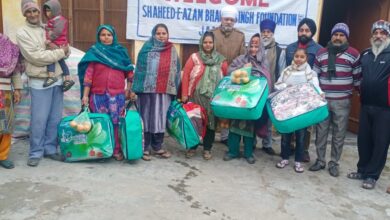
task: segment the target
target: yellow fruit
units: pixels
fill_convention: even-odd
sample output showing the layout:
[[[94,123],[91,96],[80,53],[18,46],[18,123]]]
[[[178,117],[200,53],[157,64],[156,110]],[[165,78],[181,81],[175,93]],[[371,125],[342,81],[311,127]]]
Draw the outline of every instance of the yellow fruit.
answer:
[[[77,127],[77,123],[75,121],[71,121],[70,124],[71,127],[76,129]]]
[[[85,126],[81,124],[78,124],[77,127],[76,131],[77,130],[79,132],[84,132]]]
[[[85,132],[91,131],[90,130],[92,126],[90,122],[85,122],[83,123],[84,129]]]
[[[244,83],[248,83],[250,81],[248,76],[244,77],[242,79],[243,84]]]

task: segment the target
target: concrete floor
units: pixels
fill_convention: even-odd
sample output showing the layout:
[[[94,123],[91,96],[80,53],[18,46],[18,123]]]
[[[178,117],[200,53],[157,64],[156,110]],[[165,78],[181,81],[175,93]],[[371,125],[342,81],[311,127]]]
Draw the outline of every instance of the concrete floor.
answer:
[[[255,165],[250,165],[243,159],[224,162],[222,158],[226,148],[220,144],[215,145],[213,153],[214,158],[210,161],[203,161],[200,149],[194,159],[185,159],[183,150],[170,138],[166,138],[165,144],[173,153],[173,157],[167,160],[154,158],[151,162],[138,161],[132,164],[111,160],[105,163],[91,162],[64,163],[43,159],[38,168],[31,168],[26,165],[28,146],[27,140],[20,140],[14,143],[10,157],[16,164],[16,168],[12,170],[0,169],[0,219],[59,219],[92,219],[96,220],[115,219],[218,219],[222,220],[241,219],[247,220],[260,219],[390,219],[390,195],[385,193],[387,185],[390,184],[390,166],[386,166],[374,190],[365,190],[361,188],[361,182],[348,179],[344,176],[349,172],[355,170],[357,160],[356,137],[349,133],[341,162],[341,174],[339,178],[330,177],[326,169],[315,173],[306,170],[304,174],[296,174],[290,166],[281,170],[274,167],[280,158],[276,156],[268,156],[258,149],[255,153],[256,161]],[[279,140],[277,136],[273,149],[280,151]],[[315,151],[312,143],[311,156],[315,159]],[[312,163],[304,165],[306,169]]]

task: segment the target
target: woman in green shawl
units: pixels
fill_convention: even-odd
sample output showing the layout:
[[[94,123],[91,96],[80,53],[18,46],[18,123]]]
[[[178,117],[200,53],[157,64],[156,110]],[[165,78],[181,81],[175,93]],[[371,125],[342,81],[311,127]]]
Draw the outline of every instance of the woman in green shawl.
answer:
[[[100,25],[97,30],[97,41],[86,53],[78,65],[78,72],[82,93],[82,105],[89,105],[92,112],[105,113],[110,116],[114,126],[115,141],[114,156],[115,160],[123,160],[119,138],[119,116],[125,107],[125,99],[134,98],[135,94],[130,91],[134,68],[127,51],[127,49],[118,43],[116,33],[113,27],[109,25]],[[127,87],[125,82],[127,78]]]
[[[203,158],[207,160],[211,159],[211,153],[210,151],[215,137],[216,119],[211,110],[210,102],[215,88],[218,83],[227,72],[227,62],[223,56],[215,50],[214,35],[212,32],[205,32],[199,43],[199,52],[193,53],[187,61],[183,69],[182,88],[182,100],[185,104],[188,100],[200,105],[206,109],[208,118],[208,123],[206,133],[203,142],[204,149]],[[196,153],[197,145],[187,151],[186,156],[187,158],[191,158]]]

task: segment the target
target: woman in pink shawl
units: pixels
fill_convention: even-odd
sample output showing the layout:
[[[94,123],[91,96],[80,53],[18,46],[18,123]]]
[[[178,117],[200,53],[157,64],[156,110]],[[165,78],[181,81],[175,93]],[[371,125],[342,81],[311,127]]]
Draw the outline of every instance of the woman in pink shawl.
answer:
[[[21,76],[22,66],[20,62],[19,51],[18,47],[13,43],[4,35],[0,33],[0,105],[0,166],[1,166],[7,169],[11,169],[14,168],[14,164],[8,158],[9,153],[11,145],[11,134],[13,130],[14,108],[14,103],[18,103],[20,100],[20,89],[22,89],[22,83]]]

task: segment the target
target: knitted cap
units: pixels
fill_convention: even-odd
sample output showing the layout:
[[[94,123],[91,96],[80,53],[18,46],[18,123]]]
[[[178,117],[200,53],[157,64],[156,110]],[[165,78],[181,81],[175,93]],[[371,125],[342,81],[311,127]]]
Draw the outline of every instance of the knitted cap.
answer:
[[[376,21],[373,25],[371,30],[372,34],[376,29],[382,29],[388,33],[389,35],[390,33],[390,23],[386,21],[382,20],[378,20],[380,21]]]
[[[314,36],[316,32],[317,28],[315,23],[314,20],[313,20],[309,18],[305,18],[301,20],[298,26],[297,30],[299,31],[299,30],[305,23],[308,26],[312,34],[312,36]]]
[[[21,2],[21,6],[22,14],[24,15],[26,11],[33,8],[39,11],[40,13],[40,9],[37,3],[32,0],[22,0]]]
[[[230,5],[223,7],[221,11],[221,17],[227,17],[237,19],[238,13],[237,9],[234,7]]]
[[[260,30],[261,32],[266,29],[270,30],[273,34],[274,32],[276,27],[276,23],[272,20],[270,19],[266,19],[262,21],[261,20],[260,26]]]
[[[332,28],[331,32],[331,36],[332,35],[337,32],[341,32],[342,33],[348,38],[350,33],[349,28],[347,25],[348,24],[342,23],[338,23]]]

